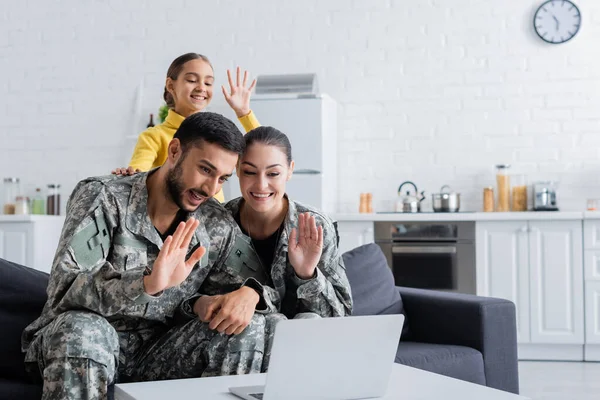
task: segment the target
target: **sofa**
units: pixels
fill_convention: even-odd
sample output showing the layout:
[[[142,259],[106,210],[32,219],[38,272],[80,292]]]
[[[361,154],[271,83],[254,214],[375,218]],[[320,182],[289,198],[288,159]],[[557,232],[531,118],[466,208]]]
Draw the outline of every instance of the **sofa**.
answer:
[[[42,390],[40,386],[31,383],[24,366],[24,357],[21,351],[21,333],[26,326],[40,315],[46,299],[46,289],[48,282],[48,274],[0,259],[0,400],[17,399],[40,399]]]
[[[383,253],[378,245],[372,243],[357,248],[343,254],[347,274],[351,285],[354,304],[353,315],[394,314],[405,314],[405,322],[396,354],[395,362],[466,381],[517,394],[519,390],[516,330],[516,311],[514,303],[508,300],[470,295],[393,286],[394,278]]]
[[[515,305],[506,300],[398,287],[394,286],[393,276],[379,247],[374,244],[368,244],[343,254],[349,280],[352,288],[354,304],[354,315],[366,315],[403,313],[406,318],[395,359],[399,363],[479,384],[518,394],[518,380]],[[46,298],[47,274],[0,259],[0,399],[39,399],[41,395],[41,385],[31,383],[24,369],[23,356],[20,350],[20,339],[23,329],[40,314]]]

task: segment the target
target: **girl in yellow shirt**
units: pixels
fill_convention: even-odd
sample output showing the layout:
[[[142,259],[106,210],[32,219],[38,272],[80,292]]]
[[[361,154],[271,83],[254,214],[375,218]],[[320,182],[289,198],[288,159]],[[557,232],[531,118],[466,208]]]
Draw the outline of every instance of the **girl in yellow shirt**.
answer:
[[[114,173],[130,173],[134,170],[145,171],[160,166],[166,161],[168,145],[184,119],[188,116],[201,111],[209,104],[213,96],[214,73],[212,65],[206,56],[195,53],[187,53],[175,59],[168,69],[163,98],[169,108],[168,114],[164,122],[148,129],[141,133],[137,141],[128,169],[116,169]],[[236,73],[236,81],[234,85],[230,71],[227,72],[230,89],[229,93],[222,85],[222,90],[227,102],[235,112],[241,124],[247,132],[261,125],[250,109],[250,101],[251,93],[256,83],[256,79],[247,87],[248,74],[245,70],[241,83],[241,72],[238,66]],[[221,189],[214,197],[223,203],[224,197]]]

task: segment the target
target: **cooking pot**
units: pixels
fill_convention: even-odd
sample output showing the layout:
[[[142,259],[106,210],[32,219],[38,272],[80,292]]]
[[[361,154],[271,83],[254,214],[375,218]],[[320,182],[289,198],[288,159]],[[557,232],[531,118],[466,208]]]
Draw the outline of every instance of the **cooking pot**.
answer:
[[[436,193],[432,194],[432,204],[434,212],[458,212],[460,208],[460,194],[451,191],[451,189],[448,185],[444,185],[440,190],[440,193]]]

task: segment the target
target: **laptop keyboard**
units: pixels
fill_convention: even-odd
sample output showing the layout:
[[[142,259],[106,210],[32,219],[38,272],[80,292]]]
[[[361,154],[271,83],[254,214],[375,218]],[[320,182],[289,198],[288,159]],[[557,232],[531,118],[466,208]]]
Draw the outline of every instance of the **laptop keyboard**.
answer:
[[[250,395],[250,396],[260,400],[264,399],[263,398],[263,393],[253,393],[248,395]]]

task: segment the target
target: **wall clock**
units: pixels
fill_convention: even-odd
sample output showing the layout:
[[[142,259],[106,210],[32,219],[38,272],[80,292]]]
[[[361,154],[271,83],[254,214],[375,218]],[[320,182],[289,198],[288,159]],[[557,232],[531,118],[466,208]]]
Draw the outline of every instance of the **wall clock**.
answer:
[[[534,20],[534,28],[537,34],[540,38],[548,43],[557,44],[566,42],[573,38],[578,32],[581,24],[581,15],[577,6],[572,2],[568,0],[549,0],[542,4],[535,13]]]

